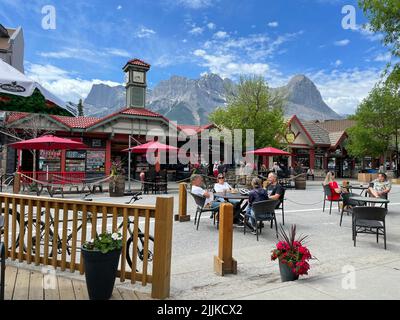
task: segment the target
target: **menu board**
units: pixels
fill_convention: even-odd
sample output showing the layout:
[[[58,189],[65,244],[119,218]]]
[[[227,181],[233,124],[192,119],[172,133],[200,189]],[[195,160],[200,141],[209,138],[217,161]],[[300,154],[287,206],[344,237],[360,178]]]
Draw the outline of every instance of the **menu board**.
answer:
[[[86,157],[86,151],[84,150],[82,151],[67,151],[66,154],[66,158],[69,159],[85,159]]]
[[[104,172],[105,170],[105,152],[104,150],[102,151],[87,151],[86,160],[86,171],[89,172]]]

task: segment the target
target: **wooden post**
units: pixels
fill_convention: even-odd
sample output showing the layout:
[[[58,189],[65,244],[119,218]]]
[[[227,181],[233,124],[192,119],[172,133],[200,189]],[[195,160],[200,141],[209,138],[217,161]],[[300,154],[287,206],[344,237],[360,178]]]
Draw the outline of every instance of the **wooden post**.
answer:
[[[190,221],[190,215],[187,215],[187,194],[186,183],[180,183],[179,186],[179,209],[178,214],[174,216],[174,221],[185,222]]]
[[[220,205],[219,214],[219,247],[218,256],[214,256],[214,271],[219,275],[223,276],[226,274],[237,274],[237,261],[232,257],[233,241],[233,205],[229,203],[224,203]]]
[[[152,298],[163,299],[169,297],[170,293],[171,262],[172,244],[173,213],[173,198],[162,198],[158,197],[156,201],[154,236],[154,252],[153,261],[152,284],[152,290],[151,294]]]
[[[20,192],[21,185],[20,182],[21,177],[20,172],[16,172],[14,179],[13,189],[13,193],[15,194],[19,194]]]

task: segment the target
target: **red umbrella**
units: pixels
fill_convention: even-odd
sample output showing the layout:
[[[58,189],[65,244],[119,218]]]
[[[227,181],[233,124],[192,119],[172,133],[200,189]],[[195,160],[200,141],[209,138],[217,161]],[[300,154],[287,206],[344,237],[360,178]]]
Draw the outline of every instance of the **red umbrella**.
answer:
[[[16,149],[35,150],[59,150],[84,149],[89,147],[82,142],[78,142],[70,139],[62,138],[51,135],[46,135],[41,137],[9,144],[12,147]]]
[[[152,141],[145,144],[140,145],[130,148],[122,150],[125,152],[142,153],[161,151],[176,151],[176,153],[179,149],[175,147],[160,143],[161,142],[156,141]]]
[[[268,147],[264,148],[247,152],[247,154],[253,154],[261,156],[290,156],[291,154],[282,150],[271,147]]]

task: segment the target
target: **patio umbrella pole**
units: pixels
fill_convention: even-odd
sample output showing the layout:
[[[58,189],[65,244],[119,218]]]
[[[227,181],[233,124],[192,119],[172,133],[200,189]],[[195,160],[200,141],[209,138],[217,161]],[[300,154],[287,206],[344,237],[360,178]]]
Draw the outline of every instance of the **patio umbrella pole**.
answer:
[[[131,191],[131,152],[129,152],[128,155],[128,187],[130,193]],[[129,146],[129,151],[131,148],[131,135],[129,135],[129,144],[128,142]]]

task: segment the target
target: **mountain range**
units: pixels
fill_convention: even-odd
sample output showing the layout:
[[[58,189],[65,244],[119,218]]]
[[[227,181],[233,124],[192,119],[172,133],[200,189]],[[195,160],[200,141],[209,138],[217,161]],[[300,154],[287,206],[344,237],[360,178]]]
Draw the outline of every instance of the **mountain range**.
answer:
[[[179,76],[173,76],[169,79],[162,81],[151,90],[147,90],[146,108],[159,113],[181,124],[203,125],[208,123],[208,114],[218,107],[226,105],[226,98],[230,91],[235,89],[235,83],[229,79],[223,79],[215,74],[207,74],[198,79],[190,79]],[[286,86],[271,89],[273,94],[279,94],[284,100],[284,110],[286,116],[296,115],[305,120],[317,120],[338,119],[342,118],[325,103],[318,89],[310,79],[303,75],[295,75]],[[84,101],[85,111],[85,116],[92,116],[101,117],[125,107],[125,86],[119,86],[111,87],[104,84],[95,84]]]

